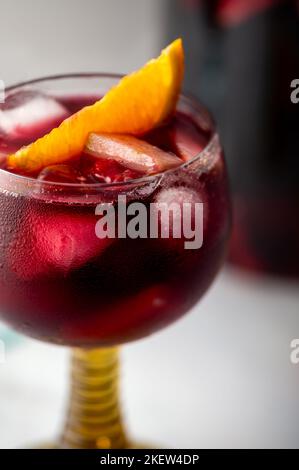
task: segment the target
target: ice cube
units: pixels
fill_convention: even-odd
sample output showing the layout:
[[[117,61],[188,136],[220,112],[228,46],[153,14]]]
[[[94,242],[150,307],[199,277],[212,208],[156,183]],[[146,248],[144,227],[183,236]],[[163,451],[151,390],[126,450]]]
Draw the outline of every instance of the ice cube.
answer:
[[[103,250],[112,243],[113,238],[97,238],[95,232],[95,228],[98,218],[91,214],[68,213],[58,212],[50,214],[38,212],[32,209],[28,213],[17,235],[11,243],[9,260],[11,269],[23,280],[30,280],[39,276],[60,274],[65,275],[72,269],[78,268],[97,256],[101,254]]]
[[[155,174],[173,168],[177,167],[183,162],[173,154],[166,152],[146,142],[132,136],[124,135],[102,134],[91,133],[87,142],[85,151],[94,155],[101,159],[113,160],[127,168],[145,175]]]
[[[187,161],[193,158],[197,155],[204,149],[207,144],[207,139],[206,135],[197,128],[195,126],[192,122],[188,122],[181,118],[174,125],[170,132],[170,136],[171,144],[178,155],[185,161]]]
[[[208,205],[203,192],[201,193],[197,190],[184,186],[179,187],[173,187],[162,189],[157,195],[155,199],[154,214],[159,219],[161,238],[175,238],[184,240],[184,235],[186,235],[186,229],[190,230],[195,228],[205,230],[208,218]],[[196,209],[196,204],[201,204],[200,209]],[[196,216],[196,224],[194,224]]]
[[[12,139],[22,139],[29,140],[33,138],[37,138],[46,133],[51,129],[59,124],[70,115],[68,110],[60,103],[56,99],[38,92],[28,90],[26,91],[19,91],[7,96],[5,103],[0,105],[0,133],[8,135]]]
[[[64,164],[52,165],[44,168],[39,174],[37,180],[44,181],[56,183],[69,183],[78,184],[82,183],[82,184],[86,182],[86,177],[81,174],[79,170],[71,165]]]

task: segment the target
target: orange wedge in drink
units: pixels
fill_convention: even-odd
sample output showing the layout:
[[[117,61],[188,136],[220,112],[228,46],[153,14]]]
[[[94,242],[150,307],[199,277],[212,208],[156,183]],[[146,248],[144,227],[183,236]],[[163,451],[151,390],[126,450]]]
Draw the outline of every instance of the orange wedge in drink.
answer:
[[[37,172],[46,166],[64,162],[80,154],[83,150],[88,137],[91,132],[100,133],[110,133],[140,135],[160,125],[174,112],[181,87],[184,69],[184,53],[181,39],[177,39],[161,52],[159,57],[151,60],[139,70],[122,78],[117,85],[109,90],[104,97],[92,105],[84,108],[62,122],[59,127],[55,128],[49,133],[28,146],[22,148],[8,157],[8,167],[31,173]]]

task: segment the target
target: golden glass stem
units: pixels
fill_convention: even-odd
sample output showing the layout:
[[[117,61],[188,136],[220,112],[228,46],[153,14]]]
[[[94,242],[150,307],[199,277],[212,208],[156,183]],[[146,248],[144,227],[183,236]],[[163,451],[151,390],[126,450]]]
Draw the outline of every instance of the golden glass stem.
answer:
[[[121,449],[127,447],[127,442],[122,421],[119,400],[119,357],[117,348],[89,349],[74,349],[72,355],[72,367],[71,374],[72,378],[69,408],[65,426],[60,443],[61,448],[106,448],[110,449],[117,448]]]

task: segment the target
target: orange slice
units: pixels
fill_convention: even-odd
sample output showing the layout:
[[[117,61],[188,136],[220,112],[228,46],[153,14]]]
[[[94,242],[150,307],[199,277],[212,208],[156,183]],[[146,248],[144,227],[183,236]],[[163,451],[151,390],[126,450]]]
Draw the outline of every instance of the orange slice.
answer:
[[[59,127],[55,128],[48,134],[29,145],[22,148],[8,157],[8,167],[18,169],[27,172],[36,172],[47,166],[67,161],[82,152],[89,135],[92,132],[140,135],[159,125],[174,112],[181,87],[184,69],[184,53],[181,39],[177,39],[161,52],[159,57],[150,61],[139,70],[122,78],[118,84],[109,90],[105,96],[94,104],[84,108],[62,122]]]

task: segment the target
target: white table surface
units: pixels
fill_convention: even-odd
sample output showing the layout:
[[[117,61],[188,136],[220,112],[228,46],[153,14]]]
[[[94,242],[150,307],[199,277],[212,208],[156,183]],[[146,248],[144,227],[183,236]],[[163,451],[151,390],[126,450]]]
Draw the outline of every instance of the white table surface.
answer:
[[[224,447],[299,447],[299,366],[290,363],[290,341],[299,337],[299,286],[293,286],[270,280],[254,279],[225,270],[219,277],[211,290],[193,312],[172,326],[149,338],[123,347],[123,360],[122,377],[124,410],[128,427],[133,437],[173,448]],[[9,341],[5,361],[0,367],[0,448],[9,448],[49,438],[57,433],[62,423],[67,389],[68,367],[68,351],[64,348],[46,345],[39,342],[19,337],[17,342]],[[4,332],[0,329],[0,337],[4,338]]]

